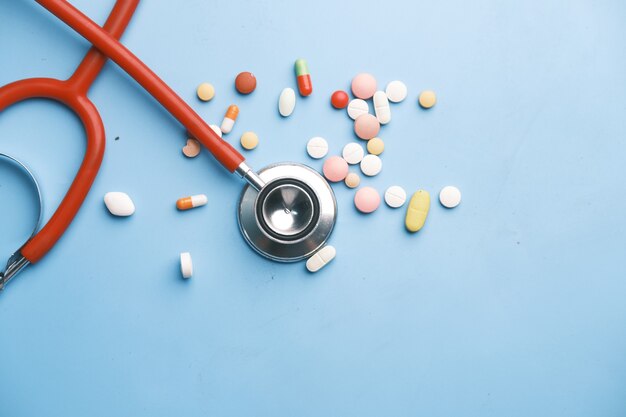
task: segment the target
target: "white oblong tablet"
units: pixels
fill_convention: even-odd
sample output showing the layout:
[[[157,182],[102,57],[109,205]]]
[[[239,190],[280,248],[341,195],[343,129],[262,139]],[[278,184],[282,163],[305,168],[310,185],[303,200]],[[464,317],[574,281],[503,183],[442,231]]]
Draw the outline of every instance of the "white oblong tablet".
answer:
[[[382,169],[382,161],[377,155],[367,154],[363,159],[360,164],[361,171],[368,176],[374,176],[380,173]]]
[[[352,99],[348,105],[347,110],[348,114],[351,119],[356,120],[360,116],[369,112],[369,104],[365,101],[361,99]]]
[[[407,89],[406,85],[402,82],[396,80],[389,83],[386,88],[386,94],[389,100],[390,101],[396,103],[403,101],[407,96]]]
[[[313,137],[308,141],[307,146],[307,152],[311,158],[318,159],[322,158],[326,156],[328,152],[328,143],[324,138],[320,137]]]
[[[348,144],[344,146],[342,153],[343,158],[347,163],[352,165],[360,163],[364,156],[364,149],[360,144],[353,142]]]
[[[377,120],[378,119],[379,123],[383,125],[389,123],[391,120],[391,111],[388,98],[385,92],[381,91],[376,91],[373,97],[374,109]]]
[[[210,124],[209,126],[221,139],[223,136],[223,135],[220,127],[214,124]]]
[[[135,211],[135,206],[133,202],[129,196],[125,193],[121,192],[107,192],[104,197],[104,202],[107,208],[111,214],[115,216],[126,217],[132,215]]]
[[[189,252],[184,252],[180,254],[180,260],[181,272],[182,276],[186,279],[190,278],[193,274],[193,265],[191,256]]]
[[[444,207],[449,208],[453,208],[459,205],[461,201],[461,194],[460,190],[456,187],[452,186],[446,186],[440,191],[439,198],[440,202]]]
[[[307,260],[306,265],[307,270],[311,272],[315,272],[319,270],[335,258],[336,254],[336,249],[332,246],[328,245],[323,248],[317,252],[311,257]]]
[[[279,97],[279,102],[278,106],[281,116],[286,117],[290,116],[293,112],[295,107],[296,102],[296,98],[295,91],[291,88],[286,88],[282,90],[282,91]]]
[[[389,207],[396,208],[403,206],[406,201],[406,196],[407,198],[406,192],[402,187],[398,186],[390,186],[386,191],[384,197],[386,203]]]

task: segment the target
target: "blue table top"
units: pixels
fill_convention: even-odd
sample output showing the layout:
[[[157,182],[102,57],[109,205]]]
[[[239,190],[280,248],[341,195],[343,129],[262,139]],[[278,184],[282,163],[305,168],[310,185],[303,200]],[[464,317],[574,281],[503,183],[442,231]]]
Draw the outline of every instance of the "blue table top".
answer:
[[[89,92],[107,127],[107,148],[102,168],[79,214],[63,238],[41,262],[26,269],[0,296],[0,416],[417,416],[616,416],[625,414],[626,346],[626,265],[623,261],[626,244],[626,81],[626,2],[615,0],[565,0],[412,2],[262,1],[223,2],[154,0],[141,3],[122,40],[210,123],[219,123],[228,104],[237,103],[242,113],[227,140],[237,146],[242,131],[253,130],[261,137],[258,149],[244,153],[254,168],[289,159],[322,168],[305,154],[305,144],[311,136],[327,137],[332,155],[355,138],[348,116],[328,105],[331,91],[348,88],[353,75],[365,71],[374,74],[381,85],[398,78],[409,86],[408,100],[392,107],[393,119],[379,134],[386,142],[381,175],[361,182],[381,190],[396,183],[411,192],[423,187],[434,199],[425,229],[412,236],[403,229],[404,211],[382,207],[371,215],[360,215],[352,205],[353,190],[334,184],[340,215],[331,239],[338,257],[317,275],[306,273],[303,263],[277,265],[254,254],[238,233],[235,212],[242,183],[220,167],[207,152],[190,161],[181,154],[185,130],[114,64],[108,64]],[[53,213],[80,164],[86,146],[79,121],[63,107],[44,101],[31,101],[0,113],[0,151],[14,155],[33,168],[43,187],[46,219]],[[28,76],[68,77],[89,45],[32,1],[0,1],[0,86]],[[23,179],[3,167],[0,171],[0,253],[7,258],[30,232],[34,204]],[[277,113],[277,98],[283,87],[294,87],[293,62],[298,56],[307,58],[315,87],[312,97],[298,100],[293,116],[284,120]],[[129,219],[112,218],[103,206],[104,193],[123,190],[133,198],[138,211]],[[259,78],[256,93],[243,97],[234,92],[233,77],[247,69]],[[435,200],[444,185],[457,185],[464,200],[455,210],[444,210]],[[205,192],[209,205],[182,214],[173,207],[177,197]],[[72,3],[101,24],[113,3],[77,0]],[[180,279],[178,254],[191,251],[196,272],[190,281]],[[218,90],[214,100],[204,104],[195,97],[195,87],[206,80]],[[425,112],[415,104],[419,91],[437,91],[437,107]]]

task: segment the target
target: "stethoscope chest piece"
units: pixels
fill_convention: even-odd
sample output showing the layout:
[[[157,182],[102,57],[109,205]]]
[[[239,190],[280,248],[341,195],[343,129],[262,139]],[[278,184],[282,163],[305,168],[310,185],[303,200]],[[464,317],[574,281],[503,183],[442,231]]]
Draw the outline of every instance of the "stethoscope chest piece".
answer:
[[[333,191],[324,178],[314,170],[304,165],[296,163],[281,163],[266,167],[257,174],[266,184],[258,191],[249,185],[245,187],[241,195],[238,213],[238,221],[242,234],[251,247],[260,254],[275,261],[288,262],[298,261],[306,258],[322,247],[329,237],[334,226],[337,214],[337,206]]]

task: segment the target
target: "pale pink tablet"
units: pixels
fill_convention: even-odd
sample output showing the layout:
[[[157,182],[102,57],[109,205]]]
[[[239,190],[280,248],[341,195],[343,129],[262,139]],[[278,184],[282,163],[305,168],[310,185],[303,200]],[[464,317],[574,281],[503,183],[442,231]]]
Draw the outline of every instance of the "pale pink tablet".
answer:
[[[348,173],[349,168],[347,162],[343,158],[336,156],[331,156],[324,162],[323,167],[323,172],[328,181],[335,182],[343,181],[346,177]]]
[[[373,96],[377,89],[377,83],[375,78],[371,74],[365,73],[361,73],[354,77],[352,81],[351,88],[353,93],[357,98],[364,99],[368,99]]]
[[[379,194],[375,188],[369,187],[363,187],[358,190],[355,195],[354,200],[355,205],[358,210],[363,213],[370,213],[374,211],[379,207],[381,199]]]
[[[379,132],[380,128],[380,124],[377,118],[373,115],[368,113],[369,114],[363,114],[356,119],[354,125],[354,130],[357,136],[362,139],[367,140],[371,139],[377,136]]]

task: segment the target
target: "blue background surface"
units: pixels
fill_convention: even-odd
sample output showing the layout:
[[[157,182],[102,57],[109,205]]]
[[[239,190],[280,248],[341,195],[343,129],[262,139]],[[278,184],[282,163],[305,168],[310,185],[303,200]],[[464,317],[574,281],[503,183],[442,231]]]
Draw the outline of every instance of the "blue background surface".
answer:
[[[99,176],[71,228],[44,260],[22,272],[0,297],[0,416],[50,416],[622,416],[626,415],[626,264],[626,184],[626,2],[615,0],[441,1],[267,1],[155,1],[141,3],[122,40],[211,123],[220,122],[227,105],[237,102],[242,113],[227,140],[236,145],[243,130],[257,131],[261,146],[246,155],[251,165],[259,168],[275,161],[292,160],[322,166],[305,155],[305,143],[311,136],[326,136],[334,154],[355,138],[347,115],[329,106],[329,95],[361,71],[373,72],[382,86],[397,78],[409,85],[409,99],[392,107],[393,121],[379,134],[386,142],[383,173],[362,182],[382,190],[395,183],[410,191],[424,187],[434,198],[442,187],[453,183],[463,191],[463,203],[455,210],[444,210],[434,199],[426,227],[414,236],[403,231],[403,211],[382,207],[372,215],[358,215],[352,204],[353,191],[335,184],[340,217],[331,241],[339,256],[318,275],[307,274],[303,264],[277,265],[254,254],[239,235],[234,211],[243,184],[220,168],[206,152],[191,161],[181,155],[185,131],[115,65],[108,64],[90,91],[107,128],[107,151]],[[25,161],[39,175],[50,217],[79,166],[85,146],[80,123],[65,108],[40,100],[9,108],[0,115],[0,149]],[[0,85],[32,76],[68,77],[89,45],[32,1],[0,1]],[[0,253],[8,256],[28,233],[32,216],[32,198],[17,175],[0,169]],[[299,100],[292,118],[280,119],[276,104],[281,89],[294,84],[293,60],[307,57],[314,85],[314,96]],[[101,197],[110,190],[128,192],[138,209],[132,218],[118,219],[107,214]],[[245,69],[257,74],[258,90],[248,97],[237,96],[233,88],[234,76]],[[209,205],[183,214],[173,208],[177,197],[205,192]],[[73,3],[102,24],[113,2],[78,0]],[[191,251],[196,273],[189,282],[179,278],[178,253]],[[423,88],[436,90],[440,102],[429,112],[416,107],[416,97]],[[218,93],[212,102],[200,103],[194,89],[203,80],[214,84]]]

